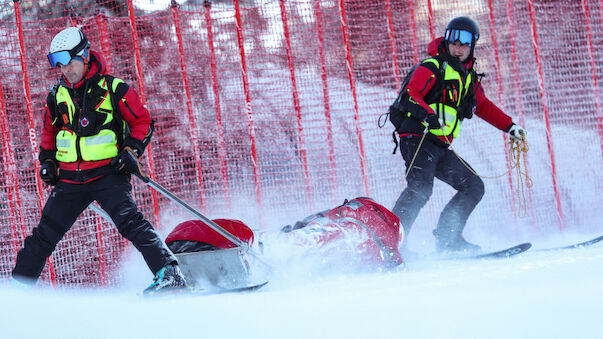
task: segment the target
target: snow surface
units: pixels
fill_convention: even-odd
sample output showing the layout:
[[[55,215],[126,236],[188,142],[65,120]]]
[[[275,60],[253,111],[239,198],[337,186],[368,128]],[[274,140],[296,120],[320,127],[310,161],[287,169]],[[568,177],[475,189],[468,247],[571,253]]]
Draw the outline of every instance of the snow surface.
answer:
[[[38,287],[33,290],[24,290],[8,285],[0,286],[0,299],[4,306],[0,311],[0,337],[5,338],[601,338],[600,322],[603,311],[603,244],[589,248],[551,252],[530,251],[511,259],[480,261],[450,261],[424,260],[412,262],[391,272],[325,272],[319,262],[292,256],[287,260],[273,261],[274,271],[270,284],[255,292],[206,296],[145,298],[138,295],[140,288],[150,281],[150,275],[136,255],[124,266],[129,276],[121,287],[102,291],[53,289]],[[539,247],[566,244],[568,237],[563,238],[534,246]],[[576,235],[568,238],[585,240],[594,235]]]

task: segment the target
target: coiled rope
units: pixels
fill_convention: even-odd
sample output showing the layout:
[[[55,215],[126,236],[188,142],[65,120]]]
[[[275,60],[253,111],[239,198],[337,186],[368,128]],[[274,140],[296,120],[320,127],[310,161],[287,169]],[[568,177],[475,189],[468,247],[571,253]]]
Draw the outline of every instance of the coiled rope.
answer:
[[[529,147],[524,135],[522,133],[520,141],[510,137],[510,148],[509,152],[510,156],[510,166],[508,171],[499,175],[491,176],[484,176],[477,173],[463,160],[453,148],[449,139],[444,134],[447,144],[455,155],[467,169],[477,176],[484,179],[497,179],[507,175],[514,170],[516,171],[517,181],[517,197],[520,217],[524,217],[527,213],[526,187],[528,189],[532,188],[533,184],[532,179],[528,176],[527,171],[523,171],[521,165],[521,158],[523,153],[527,154]],[[423,135],[410,163],[405,174],[404,180],[406,181],[417,155],[428,132],[428,127],[426,127],[424,131]]]

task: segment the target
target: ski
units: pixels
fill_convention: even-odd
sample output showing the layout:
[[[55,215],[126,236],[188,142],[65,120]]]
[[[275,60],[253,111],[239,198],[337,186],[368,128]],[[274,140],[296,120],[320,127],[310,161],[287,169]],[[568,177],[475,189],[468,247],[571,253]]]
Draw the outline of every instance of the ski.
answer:
[[[455,253],[453,252],[430,255],[418,255],[413,252],[407,252],[409,253],[413,253],[413,255],[404,255],[405,263],[426,260],[479,260],[500,259],[513,257],[526,251],[532,247],[532,243],[523,243],[504,249],[490,252],[468,253],[459,252]]]
[[[506,249],[485,253],[473,255],[465,258],[470,259],[491,259],[508,258],[517,255],[526,251],[532,247],[532,244],[528,242],[529,243],[524,243],[513,246]]]
[[[235,293],[250,292],[255,291],[259,289],[269,283],[266,281],[261,283],[247,286],[232,288],[219,289],[197,290],[193,290],[189,292],[191,295],[200,296],[204,296],[220,294]]]
[[[190,287],[188,288],[162,290],[149,293],[141,293],[140,295],[144,297],[163,297],[184,296],[182,297],[191,296],[205,296],[219,294],[248,292],[255,291],[261,288],[266,285],[270,281],[266,281],[261,283],[247,286],[233,288],[223,289],[195,289]]]
[[[526,251],[532,247],[532,243],[523,243],[501,250],[484,253],[480,253],[465,255],[455,255],[442,258],[448,260],[459,260],[492,259],[497,259],[508,258],[517,255]]]
[[[603,239],[603,235],[586,241],[570,245],[556,247],[548,248],[537,249],[536,251],[540,252],[545,251],[553,251],[570,249],[574,249],[581,248],[593,245],[598,243],[602,241]]]
[[[253,285],[235,288],[227,289],[223,289],[212,291],[207,294],[220,294],[229,293],[248,292],[255,291],[261,288],[267,284],[268,284],[268,281],[266,281],[261,283]]]

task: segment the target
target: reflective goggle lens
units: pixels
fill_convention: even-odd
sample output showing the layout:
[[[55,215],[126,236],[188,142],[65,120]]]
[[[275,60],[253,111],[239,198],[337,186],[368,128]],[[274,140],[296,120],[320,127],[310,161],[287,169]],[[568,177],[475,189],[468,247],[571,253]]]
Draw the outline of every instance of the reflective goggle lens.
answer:
[[[49,61],[52,67],[57,67],[58,64],[67,65],[71,60],[71,56],[69,51],[59,51],[57,52],[51,53],[47,55]]]
[[[461,44],[471,45],[473,41],[473,34],[469,32],[464,30],[459,30],[451,29],[446,31],[445,39],[450,42],[460,41]]]

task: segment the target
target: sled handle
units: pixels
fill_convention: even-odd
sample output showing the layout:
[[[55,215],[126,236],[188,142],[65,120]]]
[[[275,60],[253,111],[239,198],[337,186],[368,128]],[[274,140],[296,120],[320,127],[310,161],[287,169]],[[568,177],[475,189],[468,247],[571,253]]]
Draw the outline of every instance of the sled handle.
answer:
[[[143,182],[163,195],[198,218],[215,231],[236,245],[242,248],[246,251],[250,251],[250,247],[247,243],[242,241],[223,228],[216,224],[216,223],[199,212],[169,191],[158,183],[139,172],[133,174],[140,178]]]
[[[149,186],[191,213],[202,221],[208,226],[228,240],[232,242],[247,253],[253,256],[261,263],[266,266],[269,272],[272,272],[272,267],[262,259],[260,255],[250,248],[250,247],[247,243],[242,241],[220,226],[186,203],[162,186],[139,171],[138,173],[132,173]]]

